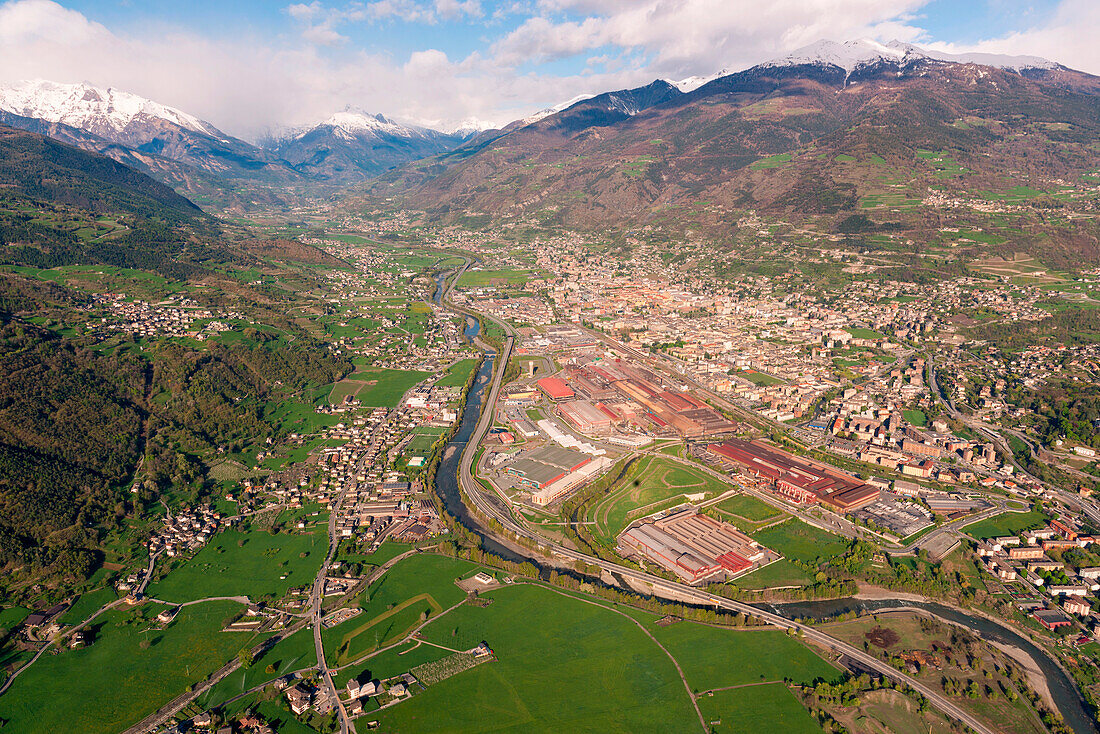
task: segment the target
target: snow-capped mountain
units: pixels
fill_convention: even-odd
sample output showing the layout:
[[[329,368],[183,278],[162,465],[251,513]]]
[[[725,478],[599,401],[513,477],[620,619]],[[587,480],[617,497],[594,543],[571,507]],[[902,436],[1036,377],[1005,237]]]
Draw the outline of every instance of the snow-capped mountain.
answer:
[[[371,114],[350,107],[313,126],[298,130],[270,144],[271,150],[301,173],[315,179],[349,181],[364,180],[404,163],[453,150],[470,136],[462,133],[446,133],[430,128],[399,123],[380,114]]]
[[[140,124],[150,119],[158,119],[195,132],[215,136],[225,136],[212,125],[182,111],[127,92],[111,88],[102,89],[86,83],[65,84],[39,79],[22,81],[0,88],[0,110],[16,115],[58,123],[81,129],[108,139],[124,135],[131,125]]]
[[[928,50],[896,40],[882,43],[869,39],[859,39],[840,43],[827,40],[821,40],[796,50],[787,55],[764,63],[762,67],[796,66],[805,65],[835,66],[843,69],[849,74],[861,68],[885,63],[890,65],[906,67],[921,61],[931,60],[955,63],[971,63],[1021,72],[1026,69],[1053,69],[1059,66],[1053,62],[1036,56],[1013,56],[982,53],[954,54]]]
[[[121,90],[97,87],[86,83],[65,84],[41,80],[31,80],[0,86],[0,123],[46,135],[73,145],[105,154],[176,185],[196,172],[222,177],[286,182],[300,178],[290,167],[254,146],[228,135],[194,115]],[[185,164],[191,172],[172,166],[171,162]]]

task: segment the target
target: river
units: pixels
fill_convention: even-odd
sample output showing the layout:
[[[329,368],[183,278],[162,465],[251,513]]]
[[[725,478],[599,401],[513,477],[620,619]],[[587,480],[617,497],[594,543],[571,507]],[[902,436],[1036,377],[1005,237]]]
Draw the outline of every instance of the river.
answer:
[[[462,454],[479,421],[483,405],[485,389],[491,384],[496,352],[490,349],[482,361],[464,404],[458,429],[446,446],[435,476],[435,489],[447,511],[467,528],[480,537],[482,549],[503,559],[517,563],[530,562],[540,565],[536,559],[521,555],[488,536],[478,522],[470,514],[462,498],[457,478]],[[480,320],[470,315],[463,335],[471,344],[480,331]],[[433,299],[440,305],[448,273],[439,273],[436,278],[437,288]]]
[[[919,609],[972,631],[984,640],[1019,648],[1032,658],[1045,677],[1052,699],[1075,734],[1095,734],[1100,730],[1091,716],[1075,682],[1046,653],[1029,639],[1009,628],[984,617],[970,614],[955,608],[932,602],[891,599],[862,599],[849,597],[840,599],[786,603],[760,606],[784,616],[823,619],[854,611],[863,614],[888,609],[907,607]]]

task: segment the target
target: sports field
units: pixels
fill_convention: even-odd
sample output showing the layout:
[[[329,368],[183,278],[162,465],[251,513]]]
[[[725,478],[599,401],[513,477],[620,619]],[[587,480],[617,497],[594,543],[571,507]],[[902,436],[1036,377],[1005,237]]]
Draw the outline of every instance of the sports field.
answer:
[[[175,603],[217,596],[247,596],[254,601],[266,595],[281,599],[289,588],[311,584],[327,550],[327,526],[314,533],[280,533],[275,535],[261,530],[254,530],[246,534],[235,530],[226,530],[216,536],[194,556],[147,589],[147,596]]]
[[[702,472],[669,459],[648,456],[639,459],[621,483],[593,508],[588,519],[595,522],[594,534],[606,544],[613,545],[618,534],[633,520],[682,501],[686,502],[685,494],[705,493],[708,498],[728,490],[730,486],[708,476]]]

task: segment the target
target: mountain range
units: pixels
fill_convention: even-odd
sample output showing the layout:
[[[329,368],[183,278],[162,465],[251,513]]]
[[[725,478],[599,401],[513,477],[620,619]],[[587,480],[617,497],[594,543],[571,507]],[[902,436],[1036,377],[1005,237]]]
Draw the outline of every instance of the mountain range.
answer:
[[[344,199],[355,207],[376,197],[400,195],[404,204],[444,217],[468,211],[506,218],[534,215],[576,227],[665,220],[677,209],[707,201],[705,220],[717,226],[726,213],[751,208],[836,213],[883,189],[867,171],[841,165],[850,156],[879,160],[891,172],[908,169],[923,151],[951,149],[971,175],[996,189],[1009,171],[1029,177],[1069,175],[1095,157],[1089,141],[1100,129],[1100,79],[1035,56],[953,55],[898,42],[822,41],[742,71],[678,80],[659,79],[642,87],[578,96],[496,130],[443,132],[348,108],[319,123],[253,144],[234,137],[194,115],[119,90],[33,80],[0,87],[0,122],[106,155],[156,178],[203,205],[219,208],[285,204],[295,192],[333,194],[353,186]],[[925,180],[938,174],[928,167],[906,191],[923,197]]]
[[[473,214],[500,220],[530,220],[576,228],[688,225],[723,231],[746,210],[835,215],[890,200],[921,201],[931,189],[998,191],[1084,175],[1100,166],[1095,142],[1100,136],[1100,79],[1041,58],[982,55],[952,56],[901,43],[823,41],[752,68],[683,85],[661,79],[644,87],[588,97],[550,115],[538,116],[480,135],[451,152],[389,172],[348,194],[348,205],[356,209],[395,195],[407,207],[444,219]],[[945,158],[965,177],[945,172]]]
[[[279,188],[359,182],[405,163],[450,150],[467,140],[471,132],[446,133],[419,126],[404,125],[380,116],[347,109],[313,126],[264,141],[262,147],[228,135],[210,123],[188,113],[124,91],[85,84],[62,84],[34,79],[0,87],[0,124],[41,134],[86,150],[101,153],[154,177],[199,200],[223,199],[220,195],[243,183],[251,185],[252,194],[265,187],[268,196],[280,197]]]

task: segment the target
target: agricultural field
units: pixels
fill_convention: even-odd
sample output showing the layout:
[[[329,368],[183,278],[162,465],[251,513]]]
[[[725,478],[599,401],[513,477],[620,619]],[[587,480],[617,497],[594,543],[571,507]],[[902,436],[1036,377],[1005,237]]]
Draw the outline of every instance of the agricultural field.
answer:
[[[753,170],[762,170],[783,167],[791,162],[792,158],[791,153],[782,153],[763,158],[754,162],[749,166]]]
[[[596,536],[607,545],[614,545],[616,536],[634,519],[686,500],[683,495],[703,493],[709,497],[728,490],[730,486],[713,479],[699,471],[669,459],[658,457],[643,457],[637,462],[618,487],[613,490],[593,508],[588,518],[596,523],[593,529]]]
[[[283,597],[290,588],[311,583],[327,551],[327,527],[316,532],[298,533],[286,532],[274,534],[258,529],[244,534],[237,530],[226,530],[216,536],[193,557],[185,561],[147,589],[147,596],[175,603],[217,596],[247,596],[254,601],[265,597],[275,599]]]
[[[312,632],[308,629],[303,629],[280,641],[262,655],[255,659],[251,667],[247,668],[242,667],[225,678],[197,699],[197,704],[206,709],[220,705],[225,701],[265,682],[281,676],[316,664],[316,655]]]
[[[70,625],[78,623],[86,619],[105,605],[118,599],[118,595],[113,587],[107,586],[83,593],[64,614],[60,617],[59,622],[65,625]],[[5,626],[0,621],[0,627]]]
[[[5,729],[29,734],[67,732],[115,734],[146,716],[236,655],[239,649],[257,643],[253,635],[221,632],[224,621],[242,607],[234,602],[221,601],[203,603],[183,608],[172,623],[163,629],[151,620],[165,607],[150,602],[135,609],[110,610],[90,626],[94,642],[87,647],[44,656],[18,678],[0,700],[0,716]]]
[[[1015,535],[1025,531],[1041,527],[1046,524],[1046,517],[1041,513],[1033,511],[1018,513],[1008,512],[962,527],[965,533],[979,540],[992,537]]]
[[[847,545],[844,539],[839,536],[811,526],[793,517],[788,520],[752,533],[752,537],[764,546],[780,553],[785,557],[807,562],[829,558],[843,553]]]
[[[746,685],[737,688],[709,692],[697,701],[705,720],[714,734],[750,732],[775,731],[787,734],[818,734],[821,728],[786,685],[780,681]]]
[[[373,676],[394,675],[432,658],[436,660],[486,641],[497,659],[441,681],[397,706],[366,716],[381,723],[382,731],[440,732],[445,731],[689,731],[700,725],[689,696],[699,694],[699,707],[736,731],[748,731],[759,722],[784,726],[786,722],[811,720],[803,708],[801,720],[790,703],[801,709],[781,682],[762,697],[782,702],[775,718],[768,718],[765,706],[744,707],[736,696],[706,695],[712,689],[764,681],[836,679],[841,673],[796,640],[779,631],[718,629],[689,622],[660,627],[654,615],[631,609],[615,609],[598,600],[526,582],[482,593],[492,603],[485,607],[463,605],[423,629],[424,641],[447,648],[424,651],[425,644],[388,652],[369,661],[364,672]],[[690,695],[668,655],[682,666]],[[668,652],[663,651],[646,633],[655,636]]]

